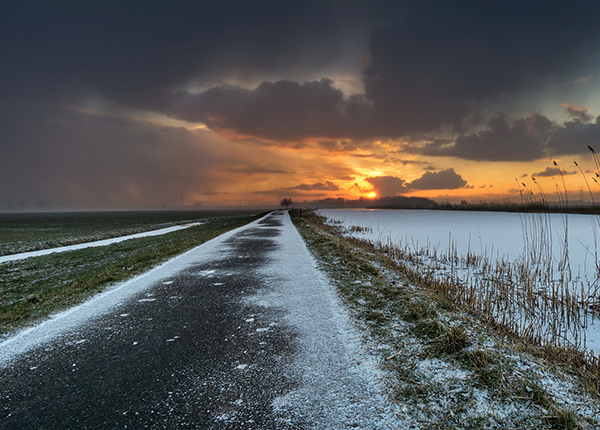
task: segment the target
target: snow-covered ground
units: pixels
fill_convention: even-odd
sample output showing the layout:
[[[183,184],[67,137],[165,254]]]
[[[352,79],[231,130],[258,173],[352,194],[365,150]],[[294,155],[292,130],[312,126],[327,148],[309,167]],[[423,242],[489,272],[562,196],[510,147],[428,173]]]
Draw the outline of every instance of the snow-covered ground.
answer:
[[[189,223],[191,224],[179,225],[130,235],[96,241],[60,247],[9,255],[0,256],[0,263],[11,261],[15,261],[27,258],[81,249],[92,247],[97,247],[104,246],[132,239],[145,237],[162,235],[195,226],[200,225],[200,223]]]
[[[531,224],[533,214],[494,212],[406,210],[332,209],[318,211],[329,219],[342,221],[346,227],[355,226],[367,227],[366,231],[354,233],[356,236],[375,241],[391,241],[396,244],[406,244],[416,251],[422,248],[438,249],[439,254],[446,253],[450,245],[456,248],[459,255],[464,255],[469,251],[476,254],[493,258],[506,257],[510,262],[520,257],[524,250],[525,243],[523,233],[524,222]],[[568,232],[569,256],[572,273],[594,280],[596,276],[596,250],[600,251],[598,236],[600,232],[599,220],[598,216],[569,214],[568,219]],[[552,251],[555,260],[561,260],[565,231],[563,214],[548,214],[550,222],[553,246]]]
[[[459,283],[474,286],[500,281],[510,285],[517,283],[520,289],[530,288],[514,278],[520,267],[532,273],[528,279],[534,280],[534,295],[545,296],[562,295],[567,288],[579,303],[600,303],[598,263],[600,218],[592,215],[534,214],[487,212],[403,210],[331,209],[318,211],[334,223],[340,223],[350,235],[377,243],[391,244],[417,258],[420,272],[425,265],[436,276],[456,279]],[[566,340],[591,352],[600,350],[600,329],[596,312],[592,311],[581,317],[585,323],[583,328],[576,319],[571,319]],[[537,326],[542,336],[552,337],[553,330],[539,320],[538,307],[526,314],[519,303],[512,301],[511,312],[517,312],[519,324]],[[469,264],[468,253],[483,258],[484,263]],[[497,267],[516,267],[512,270],[497,271]],[[446,254],[457,258],[443,259]],[[514,277],[506,282],[507,273]],[[507,313],[502,307],[499,312]]]

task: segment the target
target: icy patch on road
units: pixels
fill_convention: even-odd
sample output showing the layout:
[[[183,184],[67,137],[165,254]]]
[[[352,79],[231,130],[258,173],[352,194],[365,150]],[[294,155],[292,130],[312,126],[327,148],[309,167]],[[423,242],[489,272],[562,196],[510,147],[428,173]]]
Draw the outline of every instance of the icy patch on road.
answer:
[[[207,270],[203,270],[198,272],[197,273],[198,276],[207,277],[214,277],[215,273],[216,275],[216,270],[208,269]]]

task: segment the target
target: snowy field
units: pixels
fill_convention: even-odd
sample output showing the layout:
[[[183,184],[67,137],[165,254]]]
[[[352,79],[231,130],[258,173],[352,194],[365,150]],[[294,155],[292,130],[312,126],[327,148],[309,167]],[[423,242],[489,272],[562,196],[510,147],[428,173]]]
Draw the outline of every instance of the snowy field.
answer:
[[[492,314],[498,323],[506,324],[518,333],[535,333],[545,342],[574,347],[591,353],[600,352],[600,330],[598,316],[600,297],[598,262],[600,217],[591,215],[533,214],[490,212],[405,210],[330,209],[318,211],[332,223],[343,227],[347,235],[369,240],[376,244],[391,245],[409,255],[413,269],[421,273],[430,273],[441,279],[450,279],[467,290],[477,290],[476,295],[480,295],[478,309]]]
[[[390,241],[398,245],[406,245],[416,251],[423,248],[436,249],[439,254],[447,253],[451,246],[455,248],[459,256],[465,255],[469,252],[485,257],[499,259],[506,257],[510,262],[519,259],[525,250],[524,228],[532,223],[533,214],[494,212],[407,210],[331,209],[330,209],[318,211],[331,220],[341,221],[345,227],[359,226],[367,229],[359,232],[353,232],[354,236],[381,242]],[[568,245],[570,265],[573,275],[593,281],[596,279],[596,256],[598,248],[599,218],[595,216],[570,214],[568,218]],[[552,254],[556,262],[561,260],[564,249],[565,227],[564,223],[565,215],[559,214],[548,214],[552,239]]]

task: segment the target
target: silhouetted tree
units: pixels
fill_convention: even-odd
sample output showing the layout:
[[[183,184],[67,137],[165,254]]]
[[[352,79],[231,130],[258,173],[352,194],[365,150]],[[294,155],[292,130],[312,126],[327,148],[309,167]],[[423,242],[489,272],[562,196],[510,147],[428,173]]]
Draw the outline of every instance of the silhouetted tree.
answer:
[[[291,198],[285,198],[281,200],[280,205],[285,207],[286,210],[289,208],[287,207],[293,203],[293,202]]]

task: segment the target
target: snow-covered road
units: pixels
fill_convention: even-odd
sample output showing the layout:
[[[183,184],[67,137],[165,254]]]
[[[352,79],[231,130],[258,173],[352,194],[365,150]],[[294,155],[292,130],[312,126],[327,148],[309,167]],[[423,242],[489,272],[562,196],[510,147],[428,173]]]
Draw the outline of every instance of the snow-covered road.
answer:
[[[191,227],[193,226],[200,225],[200,223],[191,223],[189,224],[181,225],[143,232],[135,234],[96,241],[77,244],[22,253],[0,256],[0,263],[11,261],[15,261],[27,258],[81,249],[92,247],[106,246],[112,244],[128,240],[145,237],[162,235]]]
[[[73,309],[0,343],[0,421],[2,428],[256,428],[290,429],[295,428],[403,428],[383,394],[378,370],[362,346],[361,335],[352,326],[331,285],[320,272],[286,212],[275,212],[267,217],[216,238],[135,279],[125,282]]]

